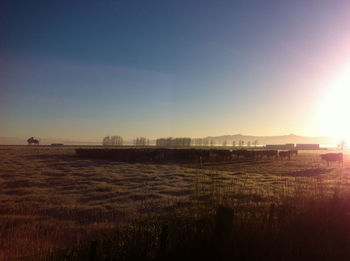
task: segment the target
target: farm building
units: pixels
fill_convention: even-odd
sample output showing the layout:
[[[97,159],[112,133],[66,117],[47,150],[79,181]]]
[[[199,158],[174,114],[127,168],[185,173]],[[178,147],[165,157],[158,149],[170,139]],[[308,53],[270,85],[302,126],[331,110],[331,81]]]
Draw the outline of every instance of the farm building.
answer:
[[[295,149],[295,144],[285,144],[285,146],[287,150],[291,150]]]
[[[272,145],[266,145],[266,149],[271,150],[291,150],[295,149],[295,145],[293,144],[276,144]]]
[[[301,150],[319,150],[320,148],[319,144],[297,144],[296,147],[296,149]]]

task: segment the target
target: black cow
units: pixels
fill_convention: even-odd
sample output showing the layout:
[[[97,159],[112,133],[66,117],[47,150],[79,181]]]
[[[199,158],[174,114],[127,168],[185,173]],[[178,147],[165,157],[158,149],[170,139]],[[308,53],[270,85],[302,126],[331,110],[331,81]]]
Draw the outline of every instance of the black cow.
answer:
[[[268,158],[273,157],[278,158],[278,151],[276,150],[269,150],[265,151],[265,154]]]
[[[326,154],[322,154],[320,155],[322,160],[325,160],[327,162],[327,166],[329,166],[329,162],[338,162],[339,164],[341,163],[343,167],[343,153],[328,153]]]
[[[291,157],[291,151],[281,151],[279,152],[279,156],[283,161],[284,158],[288,158],[290,161]]]
[[[296,149],[292,149],[294,150],[290,150],[291,154],[292,156],[293,154],[297,156],[298,154],[298,150]]]

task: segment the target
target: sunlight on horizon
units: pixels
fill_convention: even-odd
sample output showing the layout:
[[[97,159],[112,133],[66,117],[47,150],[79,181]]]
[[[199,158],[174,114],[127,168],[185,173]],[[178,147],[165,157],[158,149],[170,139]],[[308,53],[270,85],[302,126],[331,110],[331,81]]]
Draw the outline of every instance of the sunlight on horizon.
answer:
[[[319,127],[322,134],[332,136],[340,140],[345,140],[349,145],[350,141],[350,118],[347,117],[350,110],[350,63],[341,69],[331,80],[326,86],[326,90],[323,98],[321,101],[319,113]]]

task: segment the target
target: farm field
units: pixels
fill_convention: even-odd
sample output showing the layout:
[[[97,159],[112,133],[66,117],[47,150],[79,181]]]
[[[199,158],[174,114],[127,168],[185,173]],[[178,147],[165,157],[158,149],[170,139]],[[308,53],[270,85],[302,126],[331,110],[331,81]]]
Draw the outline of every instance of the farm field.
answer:
[[[207,164],[158,164],[124,163],[112,161],[80,158],[74,153],[77,147],[13,146],[0,146],[0,260],[37,254],[80,243],[95,237],[100,233],[117,227],[143,215],[156,212],[163,206],[168,206],[180,201],[186,200],[199,191],[209,191],[205,187],[214,187],[237,201],[246,200],[261,202],[277,202],[291,195],[307,193],[308,194],[323,192],[330,193],[350,185],[350,154],[344,154],[344,167],[334,163],[329,166],[320,160],[319,151],[302,151],[290,160],[266,159],[252,160],[248,161],[243,159],[229,163]]]

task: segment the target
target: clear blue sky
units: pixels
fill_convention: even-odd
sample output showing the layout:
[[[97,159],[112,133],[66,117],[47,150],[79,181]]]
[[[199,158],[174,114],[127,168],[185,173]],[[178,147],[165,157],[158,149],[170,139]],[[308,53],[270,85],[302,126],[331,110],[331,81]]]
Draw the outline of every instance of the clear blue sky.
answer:
[[[317,112],[328,83],[346,63],[350,63],[350,1],[324,0],[292,1],[189,1],[143,1],[115,1],[111,0],[91,1],[34,1],[0,0],[0,136],[25,137],[29,136],[71,138],[95,138],[117,134],[130,138],[140,135],[150,137],[185,136],[199,137],[203,136],[240,133],[259,135],[270,135],[296,133],[302,135],[328,135],[325,130],[318,129]]]

